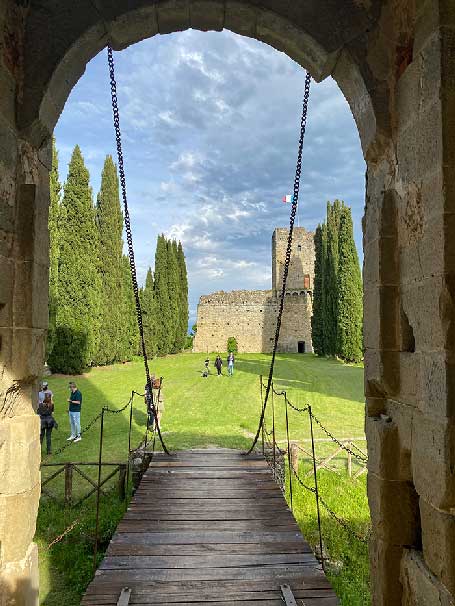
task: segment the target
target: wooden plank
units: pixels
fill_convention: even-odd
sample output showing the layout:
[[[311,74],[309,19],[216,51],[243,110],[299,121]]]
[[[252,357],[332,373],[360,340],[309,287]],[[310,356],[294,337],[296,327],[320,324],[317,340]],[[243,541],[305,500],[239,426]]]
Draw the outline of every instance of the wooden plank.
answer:
[[[178,554],[171,556],[114,556],[110,555],[104,559],[100,566],[101,570],[150,569],[177,569],[196,568],[200,569],[263,566],[279,564],[294,564],[298,563],[306,565],[314,563],[314,555],[307,553],[295,553],[291,554],[266,554],[260,555],[218,554],[185,556]]]
[[[273,578],[285,582],[292,579],[300,579],[304,581],[305,575],[311,576],[314,570],[314,561],[310,564],[278,564],[269,567],[233,567],[198,569],[145,569],[111,570],[98,569],[95,577],[110,581],[114,580],[130,584],[134,581],[159,580],[164,581],[195,580],[261,580],[265,578]]]
[[[306,543],[297,542],[293,543],[272,542],[264,543],[218,544],[197,544],[183,545],[139,544],[131,541],[127,543],[110,543],[106,554],[107,556],[128,555],[161,555],[165,556],[170,555],[204,555],[222,553],[228,553],[232,555],[261,554],[273,554],[312,553],[310,546]]]
[[[176,521],[168,520],[133,520],[125,518],[121,521],[118,528],[120,532],[142,532],[146,531],[150,532],[167,530],[170,531],[206,531],[211,529],[220,531],[221,530],[239,531],[266,530],[277,527],[286,530],[293,530],[298,531],[298,527],[295,521],[276,515],[275,518],[271,518],[266,520],[231,520],[227,521],[211,520]]]
[[[266,531],[244,531],[240,532],[211,530],[213,531],[169,531],[133,533],[124,531],[115,533],[111,543],[125,543],[134,542],[137,544],[161,544],[174,545],[231,543],[235,544],[250,543],[279,542],[304,543],[303,537],[299,531],[284,531],[282,530],[274,532]]]
[[[81,603],[85,606],[116,606],[119,593],[125,586],[132,589],[130,605],[167,604],[194,606],[202,603],[223,606],[283,606],[280,585],[289,585],[296,598],[304,601],[305,606],[333,606],[338,603],[332,590],[309,546],[304,540],[292,515],[263,458],[257,455],[252,459],[246,459],[234,450],[183,452],[171,458],[159,453],[154,459],[132,501],[109,546],[104,559]]]

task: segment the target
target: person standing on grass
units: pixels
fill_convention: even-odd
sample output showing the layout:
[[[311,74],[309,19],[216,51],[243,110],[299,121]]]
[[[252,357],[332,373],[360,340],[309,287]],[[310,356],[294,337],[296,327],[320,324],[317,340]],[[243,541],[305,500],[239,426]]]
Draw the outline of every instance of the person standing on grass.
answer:
[[[66,440],[77,442],[81,440],[81,424],[80,419],[82,400],[82,394],[77,388],[76,383],[70,381],[69,385],[70,389],[70,397],[68,398],[69,408],[69,415],[71,431],[71,436]]]
[[[216,367],[218,376],[221,376],[222,374],[222,367],[223,363],[221,358],[219,354],[218,354],[214,363],[215,367]]]
[[[235,360],[233,352],[230,352],[228,356],[228,372],[229,376],[233,376],[234,368],[234,364]]]
[[[51,435],[53,427],[58,428],[58,426],[53,416],[54,404],[53,406],[51,391],[44,394],[43,401],[39,403],[37,413],[40,417],[40,442],[42,446],[45,434],[46,436],[46,441],[47,453],[48,455],[52,454],[51,441]]]
[[[47,394],[49,394],[51,399],[52,405],[53,403],[53,393],[49,388],[48,382],[44,380],[41,384],[41,388],[38,394],[38,406],[44,402],[45,396]]]

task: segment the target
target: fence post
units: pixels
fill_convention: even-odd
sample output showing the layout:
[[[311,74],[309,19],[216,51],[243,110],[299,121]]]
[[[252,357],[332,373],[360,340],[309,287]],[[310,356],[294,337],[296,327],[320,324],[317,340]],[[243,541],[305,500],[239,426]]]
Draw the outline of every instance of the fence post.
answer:
[[[311,405],[308,408],[309,415],[311,436],[312,448],[313,469],[315,488],[315,492],[317,511],[319,538],[321,559],[322,567],[325,572],[322,536],[321,522],[319,500],[319,495],[317,477],[317,469],[315,451],[315,447],[313,427],[313,419]]]
[[[120,464],[119,466],[118,489],[119,499],[123,501],[126,499],[126,493],[127,485],[126,487],[127,470],[128,464]]]
[[[274,473],[276,473],[276,446],[275,425],[275,420],[274,399],[274,386],[272,382],[271,384],[271,388],[272,408],[272,429],[273,451],[273,465]]]
[[[73,463],[65,463],[65,494],[64,498],[65,506],[70,507],[72,503],[72,499],[73,467]]]
[[[287,444],[288,464],[289,482],[290,498],[291,512],[293,509],[293,500],[292,477],[291,451],[290,442],[289,432],[288,409],[288,404],[287,395],[284,391],[285,407],[286,430],[287,438]]]
[[[262,425],[261,430],[262,428],[262,452],[263,456],[265,455],[264,426],[264,409],[263,388],[263,378],[262,373],[259,377],[260,381],[260,387],[261,405]]]
[[[351,479],[352,475],[352,456],[350,451],[348,451],[347,456],[348,454],[347,462],[347,466],[348,474]],[[350,442],[349,441],[347,445],[350,450],[352,449],[352,443]]]
[[[299,453],[298,445],[293,443],[291,445],[291,463],[292,469],[296,472],[294,473],[298,473]]]
[[[97,565],[98,536],[99,534],[99,518],[100,496],[101,473],[102,463],[103,435],[104,427],[104,418],[105,408],[103,407],[101,415],[100,439],[99,448],[98,473],[97,491],[96,506],[96,516],[95,537],[94,544],[93,567],[93,571],[95,575]]]

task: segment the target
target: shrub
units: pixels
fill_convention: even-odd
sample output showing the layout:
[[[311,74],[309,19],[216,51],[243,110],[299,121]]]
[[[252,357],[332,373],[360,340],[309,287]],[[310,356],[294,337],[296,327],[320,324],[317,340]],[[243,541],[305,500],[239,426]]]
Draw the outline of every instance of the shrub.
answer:
[[[237,341],[235,337],[229,337],[227,341],[227,350],[228,352],[237,353],[238,351],[238,346]]]

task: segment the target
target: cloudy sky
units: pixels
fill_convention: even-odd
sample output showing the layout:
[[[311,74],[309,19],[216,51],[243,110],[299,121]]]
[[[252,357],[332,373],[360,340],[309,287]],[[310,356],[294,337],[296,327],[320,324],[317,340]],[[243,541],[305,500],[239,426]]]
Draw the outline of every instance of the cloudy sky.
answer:
[[[198,296],[218,290],[271,288],[271,238],[274,227],[288,226],[290,206],[281,202],[282,196],[292,193],[305,72],[285,55],[264,44],[228,32],[212,33],[187,32],[155,37],[115,54],[117,79],[129,201],[139,278],[143,281],[149,264],[153,268],[156,237],[161,232],[182,241],[186,255],[190,290],[190,321],[195,321]],[[365,167],[357,131],[347,103],[333,80],[329,79],[320,84],[313,83],[310,101],[299,212],[301,225],[312,230],[324,217],[327,200],[342,199],[353,209],[357,247],[361,251],[361,218],[363,213]],[[71,152],[75,144],[79,144],[90,172],[94,196],[99,188],[101,171],[106,153],[115,155],[106,56],[103,52],[94,58],[68,100],[56,129],[61,178],[65,179]]]

